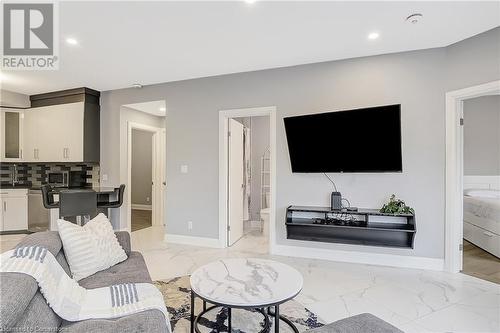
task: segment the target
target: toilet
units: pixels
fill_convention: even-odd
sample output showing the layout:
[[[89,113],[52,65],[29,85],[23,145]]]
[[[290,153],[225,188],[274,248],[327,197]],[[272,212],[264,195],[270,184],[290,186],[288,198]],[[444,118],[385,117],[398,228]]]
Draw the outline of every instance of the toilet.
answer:
[[[263,235],[267,237],[269,234],[270,207],[270,200],[271,196],[269,192],[268,192],[266,193],[265,194],[265,207],[267,208],[262,208],[260,211],[260,218],[262,222]]]
[[[264,236],[268,236],[269,232],[269,221],[270,217],[269,215],[270,209],[268,208],[264,208],[260,210],[260,218],[262,222],[263,226],[263,234]]]

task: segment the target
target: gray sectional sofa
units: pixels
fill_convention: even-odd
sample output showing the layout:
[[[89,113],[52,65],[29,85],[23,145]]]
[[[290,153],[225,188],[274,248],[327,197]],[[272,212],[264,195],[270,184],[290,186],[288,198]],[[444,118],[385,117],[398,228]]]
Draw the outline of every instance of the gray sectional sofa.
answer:
[[[65,321],[58,317],[47,304],[44,297],[39,291],[37,283],[32,277],[18,273],[0,273],[0,331],[10,332],[79,332],[83,333],[104,332],[167,332],[167,327],[162,313],[157,310],[151,310],[115,319],[97,319],[74,322]],[[144,260],[140,253],[131,251],[130,236],[127,232],[116,232],[118,240],[128,256],[128,259],[108,269],[95,274],[79,281],[80,285],[89,289],[108,286],[113,284],[128,283],[152,282]],[[54,255],[66,272],[70,275],[69,266],[65,257],[60,238],[57,232],[41,232],[30,235],[23,239],[19,245],[24,246],[38,245],[45,246]]]

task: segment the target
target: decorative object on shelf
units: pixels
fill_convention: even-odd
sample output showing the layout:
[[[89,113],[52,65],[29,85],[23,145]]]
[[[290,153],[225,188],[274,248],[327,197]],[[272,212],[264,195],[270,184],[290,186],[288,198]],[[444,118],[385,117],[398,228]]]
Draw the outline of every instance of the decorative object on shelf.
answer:
[[[400,199],[396,198],[395,194],[392,194],[388,203],[384,204],[383,206],[380,210],[381,213],[396,214],[414,214],[414,209],[406,205],[404,201]]]

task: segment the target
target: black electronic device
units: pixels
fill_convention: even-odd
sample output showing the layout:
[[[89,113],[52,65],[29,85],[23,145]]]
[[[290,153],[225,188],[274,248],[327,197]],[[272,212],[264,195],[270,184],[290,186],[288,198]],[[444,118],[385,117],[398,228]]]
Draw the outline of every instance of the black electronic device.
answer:
[[[297,173],[324,173],[347,172],[351,173],[362,172],[402,172],[401,115],[401,104],[350,110],[289,117],[284,118],[284,122],[291,164],[292,172]]]

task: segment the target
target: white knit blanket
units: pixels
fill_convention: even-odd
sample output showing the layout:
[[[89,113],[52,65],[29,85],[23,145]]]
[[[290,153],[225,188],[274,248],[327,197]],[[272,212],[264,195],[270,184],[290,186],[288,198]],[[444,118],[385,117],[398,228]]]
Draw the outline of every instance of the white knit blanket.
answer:
[[[50,251],[44,247],[36,246],[20,247],[2,254],[0,260],[0,271],[22,273],[32,276],[37,282],[48,304],[58,316],[68,321],[77,321],[89,319],[106,319],[120,317],[152,309],[160,310],[164,315],[170,333],[171,331],[168,313],[161,293],[154,285],[146,283],[128,283],[93,289],[87,289],[80,286],[76,281],[69,277]]]

